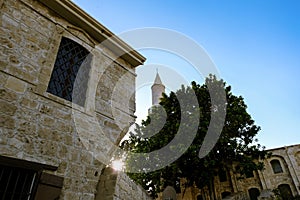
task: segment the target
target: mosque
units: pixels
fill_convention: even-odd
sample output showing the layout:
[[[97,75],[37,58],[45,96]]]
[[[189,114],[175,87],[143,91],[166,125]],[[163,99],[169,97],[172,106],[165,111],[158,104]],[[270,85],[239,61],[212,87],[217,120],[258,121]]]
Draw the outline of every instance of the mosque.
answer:
[[[147,59],[70,0],[0,0],[0,102],[1,107],[0,124],[0,199],[55,200],[152,200],[147,192],[139,185],[135,183],[124,173],[119,173],[108,166],[112,153],[130,126],[135,120],[135,90],[136,68]],[[289,197],[300,195],[300,145],[294,145],[270,150],[274,155],[265,161],[265,170],[254,172],[252,177],[239,181],[232,170],[214,178],[216,199],[262,199],[269,196],[272,190],[277,188]],[[209,200],[207,189],[188,188],[184,195],[177,192],[170,186],[160,195],[160,199]],[[160,97],[165,88],[158,73],[152,88],[152,103],[157,106]],[[74,85],[75,80],[81,80],[81,85]]]
[[[288,199],[292,199],[292,198],[300,195],[300,144],[288,146],[266,150],[272,153],[272,156],[264,161],[265,170],[261,171],[255,171],[252,175],[247,177],[244,179],[238,179],[237,174],[233,171],[234,167],[230,170],[215,177],[214,182],[214,192],[217,200],[218,199],[238,200],[239,199],[244,200],[248,199],[252,200],[265,199],[274,199],[273,189],[277,189]],[[182,186],[181,193],[177,193],[173,187],[169,186],[159,195],[159,200],[210,200],[210,196],[207,187],[201,190],[192,186],[184,191]],[[157,73],[153,84],[151,88],[152,92],[152,106],[158,105],[162,94],[165,92],[165,87],[158,73]],[[184,183],[184,180],[180,181]]]

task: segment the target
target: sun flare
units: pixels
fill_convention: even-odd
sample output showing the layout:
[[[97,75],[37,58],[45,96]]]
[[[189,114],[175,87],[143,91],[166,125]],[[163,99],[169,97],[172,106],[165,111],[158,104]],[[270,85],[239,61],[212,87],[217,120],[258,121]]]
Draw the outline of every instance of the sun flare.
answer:
[[[124,162],[121,160],[114,160],[111,162],[111,166],[114,170],[121,171],[122,170],[124,166]]]

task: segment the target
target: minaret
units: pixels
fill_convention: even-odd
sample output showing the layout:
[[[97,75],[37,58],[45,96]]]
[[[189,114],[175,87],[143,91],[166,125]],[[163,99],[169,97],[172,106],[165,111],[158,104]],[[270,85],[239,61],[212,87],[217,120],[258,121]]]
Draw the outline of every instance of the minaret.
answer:
[[[158,72],[157,72],[154,83],[153,84],[151,88],[152,92],[152,106],[159,105],[160,99],[162,97],[162,93],[166,92],[165,91],[165,86],[163,85],[159,75]]]

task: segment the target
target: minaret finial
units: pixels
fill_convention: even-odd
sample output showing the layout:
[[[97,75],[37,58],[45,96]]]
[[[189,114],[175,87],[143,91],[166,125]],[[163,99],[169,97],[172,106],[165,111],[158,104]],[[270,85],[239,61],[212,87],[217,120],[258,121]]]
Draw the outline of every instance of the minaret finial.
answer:
[[[161,80],[158,72],[158,68],[156,68],[157,73],[156,74],[154,82],[151,88],[152,92],[152,105],[158,105],[160,101],[161,96],[162,98],[162,93],[166,92],[165,91],[165,86],[163,84]]]

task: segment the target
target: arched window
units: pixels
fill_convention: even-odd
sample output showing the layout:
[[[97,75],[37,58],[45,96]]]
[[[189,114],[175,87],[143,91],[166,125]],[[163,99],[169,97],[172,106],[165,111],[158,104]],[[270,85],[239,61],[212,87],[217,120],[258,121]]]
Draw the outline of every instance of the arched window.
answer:
[[[250,199],[251,200],[256,200],[259,198],[257,198],[260,194],[259,190],[256,188],[252,188],[248,190],[249,195]]]
[[[273,169],[273,171],[275,174],[280,173],[284,172],[283,171],[279,160],[275,159],[276,160],[273,160],[270,162]]]
[[[291,189],[289,185],[287,184],[282,184],[278,186],[279,192],[280,192],[280,196],[287,200],[292,199],[293,197]]]
[[[83,106],[85,102],[87,86],[87,83],[89,75],[91,60],[90,58],[86,59],[89,55],[89,51],[79,44],[67,38],[62,37],[52,73],[48,86],[47,91],[48,92],[64,99],[75,103],[81,106]],[[80,76],[76,76],[79,70],[80,68]],[[74,85],[76,79],[76,90],[74,90]]]

